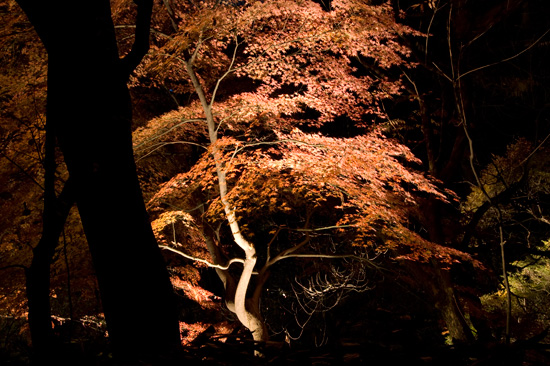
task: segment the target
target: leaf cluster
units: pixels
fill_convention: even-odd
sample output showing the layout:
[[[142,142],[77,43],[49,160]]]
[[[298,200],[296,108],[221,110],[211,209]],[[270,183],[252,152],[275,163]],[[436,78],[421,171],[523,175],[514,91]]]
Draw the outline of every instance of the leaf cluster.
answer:
[[[550,224],[547,213],[550,208],[550,177],[548,170],[550,164],[548,150],[544,145],[534,146],[525,139],[520,139],[509,145],[506,153],[501,156],[494,156],[491,162],[480,174],[483,190],[479,187],[473,187],[471,192],[462,206],[466,219],[476,224],[474,239],[469,244],[483,255],[488,257],[487,262],[492,262],[498,268],[499,249],[498,244],[500,240],[494,228],[499,226],[503,227],[509,262],[520,261],[535,252],[540,251],[543,244],[550,234]]]

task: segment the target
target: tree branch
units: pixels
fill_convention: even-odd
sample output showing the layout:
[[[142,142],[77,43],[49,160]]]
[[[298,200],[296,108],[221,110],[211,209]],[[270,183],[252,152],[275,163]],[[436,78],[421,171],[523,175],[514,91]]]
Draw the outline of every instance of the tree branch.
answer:
[[[134,0],[137,7],[135,38],[131,50],[121,61],[122,71],[123,77],[127,80],[131,74],[139,64],[147,53],[149,49],[150,23],[152,14],[153,0]]]
[[[178,26],[175,20],[176,19],[175,14],[168,0],[163,0],[163,4],[169,15],[172,27],[173,27],[174,31],[176,31],[178,30]]]
[[[187,123],[198,122],[203,122],[206,120],[203,118],[194,118],[190,119],[185,119],[175,125],[160,133],[151,137],[145,141],[141,143],[134,146],[134,149],[138,149],[142,146],[167,134],[177,128]]]
[[[235,47],[232,56],[230,64],[227,69],[225,73],[217,80],[216,84],[212,93],[211,99],[209,105],[211,109],[213,106],[217,92],[219,88],[220,83],[233,71],[232,69],[236,59],[237,52],[239,45],[238,38],[236,34],[235,37]]]
[[[291,230],[301,232],[316,232],[320,231],[336,229],[343,228],[348,228],[357,227],[357,225],[354,225],[350,224],[348,225],[336,225],[323,227],[310,229],[306,228],[298,229],[288,229]]]
[[[25,175],[29,178],[30,178],[33,183],[38,186],[41,190],[45,190],[44,186],[37,181],[33,176],[20,165],[14,160],[8,156],[5,152],[1,151],[0,150],[0,154],[16,167]]]
[[[529,173],[528,168],[524,167],[523,173],[520,179],[516,182],[509,185],[506,189],[487,200],[476,210],[466,227],[464,236],[461,243],[463,247],[467,246],[474,235],[474,232],[479,222],[484,215],[491,207],[499,205],[509,199],[515,193],[524,186],[528,179]]]
[[[208,149],[204,146],[200,144],[192,142],[186,141],[173,141],[171,142],[167,142],[159,143],[151,147],[151,149],[135,160],[138,162],[143,159],[147,157],[156,151],[160,149],[165,146],[171,145],[184,144],[200,147],[206,150]]]
[[[527,47],[522,50],[514,55],[499,61],[478,67],[474,69],[468,71],[462,74],[457,77],[457,80],[469,74],[498,64],[506,62],[518,57],[522,54],[526,52],[533,47],[543,38],[550,32],[549,28],[547,31],[543,33],[540,37]]]
[[[25,272],[29,268],[23,265],[18,264],[14,264],[12,265],[8,265],[1,267],[0,266],[0,271],[13,268],[16,268],[25,270]]]
[[[226,270],[234,263],[244,263],[245,260],[240,258],[232,258],[225,266],[217,264],[212,263],[207,260],[189,255],[183,252],[168,246],[164,245],[159,245],[159,248],[171,251],[185,258],[202,263],[203,263],[212,268],[218,268],[216,269]],[[172,244],[180,244],[174,242]]]

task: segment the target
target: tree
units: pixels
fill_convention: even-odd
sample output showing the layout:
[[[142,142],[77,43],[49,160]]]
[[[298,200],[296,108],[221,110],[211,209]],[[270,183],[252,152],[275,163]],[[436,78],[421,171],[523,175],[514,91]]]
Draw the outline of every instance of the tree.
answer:
[[[51,156],[56,137],[68,168],[72,187],[68,188],[77,205],[96,270],[111,341],[116,352],[125,355],[150,352],[179,344],[179,329],[171,285],[146,213],[133,159],[131,136],[131,106],[125,82],[148,49],[149,23],[153,1],[135,1],[138,5],[135,39],[132,49],[123,59],[119,58],[109,1],[98,1],[88,4],[74,4],[64,1],[53,4],[30,0],[22,0],[18,2],[35,28],[48,53],[47,152]],[[49,278],[49,259],[35,252],[37,261],[44,260],[47,264],[30,268],[40,272],[31,274],[31,282],[39,287],[37,296],[41,296],[41,308],[32,310],[29,315],[31,324],[42,336],[32,338],[38,351],[48,351],[51,342],[49,312],[47,298],[49,281],[35,282],[40,279]],[[53,183],[55,168],[50,159],[46,166],[46,184],[43,237],[47,237],[49,250],[56,245],[59,233],[59,225],[56,215],[62,196],[55,196]],[[71,9],[71,16],[67,16],[67,9]],[[142,317],[152,313],[155,317]]]
[[[260,307],[260,299],[270,272],[283,259],[302,259],[312,271],[314,258],[348,259],[359,262],[363,270],[372,264],[371,259],[384,252],[393,260],[434,265],[438,274],[459,260],[472,261],[467,255],[426,241],[406,226],[421,195],[448,199],[430,180],[402,166],[417,161],[405,147],[382,137],[379,131],[367,126],[385,114],[380,101],[401,93],[401,80],[393,72],[398,66],[405,67],[408,50],[397,42],[399,35],[415,33],[395,22],[389,5],[373,5],[360,1],[334,1],[329,12],[312,2],[274,1],[267,5],[259,0],[237,3],[174,3],[167,11],[176,30],[159,34],[159,49],[144,66],[137,78],[158,74],[156,85],[168,85],[180,95],[193,91],[197,99],[184,107],[152,121],[136,134],[140,159],[153,159],[155,152],[178,145],[204,148],[205,152],[189,171],[176,174],[157,194],[152,202],[161,212],[175,206],[179,209],[161,215],[154,223],[168,245],[179,233],[167,233],[179,219],[199,229],[210,256],[200,259],[215,268],[225,287],[227,305],[258,341],[266,341],[267,333]],[[328,281],[316,281],[328,294],[331,288],[361,288],[365,285],[348,282],[357,267],[324,263]],[[451,291],[437,290],[450,284],[442,281],[434,285],[434,294],[451,329],[460,335],[466,325],[459,322]],[[346,122],[348,137],[330,136],[330,126]],[[170,249],[193,259],[193,247],[182,242],[183,247]],[[190,14],[202,22],[190,22],[180,14]],[[306,271],[295,275],[304,283],[308,281]],[[350,273],[337,280],[341,267]],[[232,263],[241,263],[241,269],[230,268]],[[186,72],[188,81],[176,82]],[[385,70],[388,76],[382,76],[378,70]]]
[[[506,342],[510,341],[513,317],[518,317],[519,309],[513,311],[513,297],[521,297],[515,290],[510,289],[509,273],[514,280],[514,287],[520,291],[528,294],[529,301],[524,301],[523,308],[528,318],[534,317],[527,309],[540,301],[536,296],[538,284],[536,280],[537,276],[546,276],[536,267],[542,264],[542,269],[548,256],[547,239],[549,234],[550,222],[547,217],[548,207],[548,175],[546,171],[548,151],[542,144],[534,148],[526,139],[522,138],[509,146],[504,156],[495,156],[493,160],[480,174],[480,186],[475,186],[463,205],[464,221],[468,223],[463,245],[473,247],[484,262],[502,273],[502,280],[506,295],[504,330]],[[529,338],[542,331],[535,318],[530,330],[537,333],[520,334],[525,338]],[[531,289],[526,286],[532,276]],[[521,333],[515,332],[516,337]]]
[[[411,1],[395,4],[408,12],[407,22],[426,34],[424,42],[410,41],[415,57],[421,66],[408,77],[411,92],[420,108],[414,112],[421,128],[422,154],[431,173],[466,196],[471,190],[477,194],[484,192],[485,201],[463,226],[455,225],[453,231],[443,232],[437,218],[441,216],[441,208],[435,205],[428,212],[424,224],[434,241],[453,243],[463,250],[477,253],[489,251],[497,255],[494,259],[483,259],[486,264],[502,274],[502,280],[508,290],[507,268],[511,261],[506,259],[504,245],[506,238],[506,211],[502,208],[528,180],[528,173],[514,183],[503,177],[498,179],[511,183],[502,193],[494,194],[494,187],[488,190],[479,170],[487,164],[494,164],[492,153],[500,154],[519,136],[525,137],[536,145],[545,141],[548,130],[544,99],[538,97],[547,93],[545,83],[540,81],[546,76],[544,41],[550,32],[542,15],[548,10],[546,2],[498,1],[483,4],[457,0],[445,1]],[[480,251],[476,245],[468,247],[478,224],[488,211],[505,215],[493,223],[499,242],[486,232],[483,242],[497,244],[493,249]],[[456,212],[457,222],[465,219]],[[497,257],[500,268],[493,267]],[[510,304],[512,294],[508,291],[507,297]],[[527,122],[518,124],[518,119]]]

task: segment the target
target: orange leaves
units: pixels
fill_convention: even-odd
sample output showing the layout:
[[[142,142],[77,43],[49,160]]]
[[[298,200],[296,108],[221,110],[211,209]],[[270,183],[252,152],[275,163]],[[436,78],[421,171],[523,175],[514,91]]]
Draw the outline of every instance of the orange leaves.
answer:
[[[195,222],[207,223],[211,227],[224,227],[225,215],[220,200],[216,170],[212,155],[215,150],[219,165],[227,179],[227,199],[235,210],[241,231],[247,238],[254,238],[257,248],[280,227],[315,229],[320,226],[335,228],[346,226],[346,230],[331,231],[341,244],[421,260],[441,255],[446,258],[436,246],[424,252],[427,244],[408,227],[410,214],[417,209],[418,196],[430,196],[445,201],[448,195],[437,188],[434,181],[406,166],[420,163],[407,148],[385,137],[376,129],[366,132],[365,115],[383,115],[378,106],[381,100],[401,93],[401,82],[389,72],[394,66],[407,67],[408,49],[398,43],[399,36],[415,32],[395,22],[390,4],[372,5],[365,1],[347,0],[333,1],[333,10],[326,12],[314,1],[275,0],[270,2],[249,0],[237,7],[224,2],[204,2],[189,12],[203,18],[193,25],[190,19],[181,18],[178,29],[158,52],[169,58],[188,57],[200,79],[199,89],[204,95],[202,104],[193,101],[176,111],[154,120],[138,133],[138,141],[148,141],[137,151],[153,151],[157,146],[151,140],[173,139],[188,135],[187,141],[205,148],[188,167],[182,167],[157,193],[153,201],[158,207],[177,207],[189,210]],[[365,134],[347,138],[331,137],[316,132],[325,122],[334,122],[336,116],[345,116]],[[211,113],[215,129],[215,146],[208,144],[203,117]],[[180,124],[184,119],[197,122]]]
[[[420,174],[408,171],[392,156],[400,154],[411,160],[415,159],[408,149],[385,139],[375,132],[368,135],[345,139],[324,137],[320,135],[311,135],[295,132],[289,136],[280,136],[282,140],[286,137],[288,141],[283,149],[285,157],[270,164],[272,169],[276,166],[280,169],[291,169],[299,178],[301,183],[307,185],[315,185],[334,197],[341,197],[342,208],[352,208],[365,218],[371,215],[389,223],[402,220],[406,212],[400,212],[397,206],[414,204],[413,193],[402,188],[402,182],[412,183],[418,191],[423,190],[434,194],[438,191]]]
[[[288,221],[296,221],[304,211],[323,213],[316,221],[325,225],[352,225],[354,229],[339,233],[358,246],[370,247],[369,243],[379,243],[370,248],[376,251],[406,252],[409,258],[413,258],[412,252],[421,249],[413,247],[424,240],[407,228],[409,215],[416,205],[416,198],[419,194],[430,195],[446,201],[446,196],[424,175],[404,167],[401,162],[418,162],[417,158],[405,147],[385,137],[376,130],[368,134],[349,138],[335,138],[313,133],[306,134],[295,128],[291,133],[275,132],[274,141],[244,141],[231,137],[221,137],[215,145],[223,153],[222,164],[229,182],[228,198],[236,209],[243,233],[250,237],[261,236],[273,231],[273,226],[265,227],[266,220],[281,225]],[[157,195],[155,200],[168,202],[179,207],[191,207],[202,204],[205,210],[203,217],[213,224],[223,222],[224,218],[217,196],[214,169],[211,154],[205,153],[189,172],[175,176]],[[418,260],[427,258],[434,250],[415,256]],[[204,201],[190,202],[190,196]]]
[[[153,153],[164,146],[177,143],[192,145],[197,145],[206,140],[207,132],[203,115],[196,113],[197,105],[191,105],[190,107],[178,109],[153,119],[148,122],[147,126],[138,128],[133,134],[134,149],[137,158],[142,159]]]
[[[214,294],[198,286],[198,284],[194,284],[186,278],[187,281],[182,281],[176,277],[172,277],[171,280],[174,287],[183,291],[187,298],[196,302],[204,309],[213,309],[218,307],[218,305],[211,300],[215,297]]]
[[[365,1],[345,0],[334,3],[334,10],[326,12],[314,1],[275,0],[270,2],[251,0],[236,5],[229,2],[208,1],[198,2],[174,2],[156,17],[153,35],[156,39],[150,57],[139,70],[138,77],[159,88],[169,88],[179,95],[191,91],[185,72],[185,62],[191,60],[206,94],[212,93],[221,77],[228,81],[221,85],[224,101],[239,103],[244,99],[249,100],[248,105],[268,109],[275,115],[290,117],[305,110],[315,110],[319,115],[314,122],[323,123],[344,114],[361,124],[366,113],[385,117],[378,104],[381,100],[401,93],[401,81],[384,75],[394,66],[407,67],[406,59],[410,51],[397,41],[404,34],[414,34],[412,30],[395,22],[390,5],[368,5]],[[254,79],[254,85],[246,85],[246,93],[236,93],[229,81],[249,84]],[[165,24],[174,23],[171,30]],[[373,73],[370,69],[380,70]]]
[[[289,98],[319,112],[321,121],[329,120],[335,116],[345,114],[359,122],[364,113],[380,113],[376,106],[376,99],[387,98],[399,92],[399,81],[391,81],[366,75],[358,76],[352,62],[361,57],[373,58],[377,67],[388,69],[396,65],[404,65],[404,59],[409,53],[408,49],[398,44],[397,40],[400,34],[413,33],[410,29],[395,23],[389,5],[375,6],[355,1],[340,1],[331,12],[325,12],[315,2],[271,1],[269,7],[261,1],[262,11],[255,9],[261,2],[254,2],[243,14],[250,18],[248,11],[256,17],[248,28],[240,30],[246,42],[244,53],[248,57],[242,61],[237,72],[262,82],[261,93],[265,95],[281,94],[286,89],[295,91],[283,93]]]
[[[162,212],[158,218],[152,222],[153,230],[159,244],[174,248],[200,260],[211,261],[211,258],[208,252],[202,232],[192,216],[184,211],[175,210]],[[182,268],[180,275],[186,281],[193,281],[194,277],[198,282],[199,274]],[[204,262],[192,262],[195,267],[207,266]]]

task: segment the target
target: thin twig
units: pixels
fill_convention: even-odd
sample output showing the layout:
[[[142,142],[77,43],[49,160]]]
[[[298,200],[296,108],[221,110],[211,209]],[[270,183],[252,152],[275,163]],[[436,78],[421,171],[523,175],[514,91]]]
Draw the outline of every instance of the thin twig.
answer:
[[[506,62],[518,57],[522,54],[526,52],[533,47],[543,38],[550,32],[550,29],[549,29],[545,32],[536,40],[526,48],[514,55],[499,61],[476,68],[468,71],[463,74],[458,76],[457,80],[471,73],[502,63]]]
[[[204,146],[200,144],[192,142],[186,141],[173,141],[171,142],[166,142],[160,143],[143,155],[136,159],[136,163],[143,159],[147,157],[156,151],[168,145],[184,144],[201,147],[202,148],[206,150],[208,149]]]
[[[528,156],[519,164],[520,166],[526,163],[536,152],[536,151],[540,149],[550,137],[550,134],[548,134],[543,140]]]
[[[152,137],[151,137],[143,142],[136,145],[135,145],[134,149],[138,149],[142,146],[148,143],[161,137],[175,129],[183,125],[183,124],[195,122],[202,122],[206,119],[202,118],[194,118],[192,119],[186,119],[169,128],[161,133]]]

